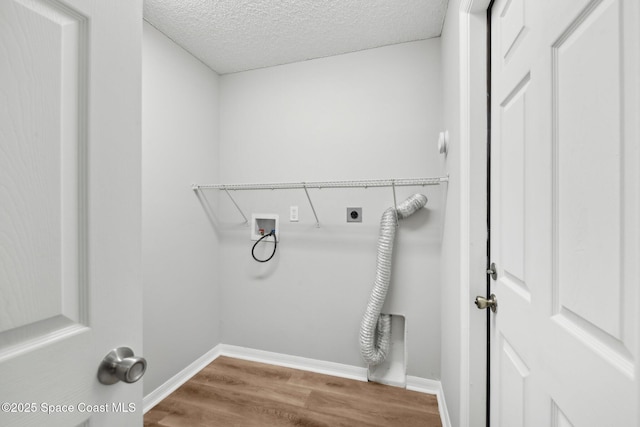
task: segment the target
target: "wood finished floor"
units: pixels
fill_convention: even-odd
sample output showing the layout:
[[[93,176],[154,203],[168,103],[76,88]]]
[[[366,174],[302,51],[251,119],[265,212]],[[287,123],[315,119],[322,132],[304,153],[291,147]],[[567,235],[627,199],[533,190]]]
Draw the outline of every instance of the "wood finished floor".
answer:
[[[358,381],[221,356],[210,364],[147,413],[144,417],[144,427],[240,426],[245,427],[298,426],[339,426],[352,427],[356,426],[441,427],[436,396],[383,385]]]

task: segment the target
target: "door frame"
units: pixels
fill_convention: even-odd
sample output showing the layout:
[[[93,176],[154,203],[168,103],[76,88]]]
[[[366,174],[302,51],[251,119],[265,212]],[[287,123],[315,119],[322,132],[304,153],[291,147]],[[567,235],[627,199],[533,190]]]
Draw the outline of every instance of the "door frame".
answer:
[[[460,207],[461,264],[460,279],[461,289],[460,314],[461,320],[460,425],[473,427],[488,426],[488,416],[487,345],[487,314],[477,310],[473,303],[476,295],[486,295],[487,283],[486,274],[488,229],[487,224],[487,130],[487,66],[488,54],[486,42],[487,26],[487,11],[491,0],[460,0],[458,16],[459,20],[460,98]]]
[[[491,124],[492,116],[491,104],[492,97],[492,13],[495,0],[490,0],[486,12],[486,34],[485,38],[486,42],[486,109],[487,125],[486,140],[486,166],[487,170],[486,179],[486,224],[487,230],[486,253],[486,261],[485,268],[487,272],[485,276],[486,296],[491,296],[492,277],[487,273],[492,269],[491,264],[491,176],[492,161],[491,154],[492,130]],[[491,423],[491,326],[490,322],[492,314],[490,310],[486,310],[486,410],[486,426],[489,427]]]

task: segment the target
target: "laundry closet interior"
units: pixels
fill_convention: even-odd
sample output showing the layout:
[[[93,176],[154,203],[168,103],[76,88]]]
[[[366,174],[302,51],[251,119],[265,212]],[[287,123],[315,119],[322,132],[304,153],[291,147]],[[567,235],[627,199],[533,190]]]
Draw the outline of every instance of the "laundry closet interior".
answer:
[[[456,254],[459,249],[459,167],[456,54],[458,5],[445,2],[414,2],[404,13],[400,4],[339,6],[325,11],[306,3],[272,13],[281,21],[271,22],[260,15],[261,7],[228,6],[230,28],[210,26],[211,38],[194,43],[192,33],[204,25],[187,12],[170,14],[160,2],[147,1],[143,34],[142,162],[144,317],[144,352],[155,368],[145,375],[144,391],[146,396],[214,347],[320,361],[367,370],[359,350],[359,330],[376,274],[377,241],[383,211],[417,193],[426,196],[426,205],[409,218],[397,220],[390,286],[382,312],[392,316],[392,347],[384,372],[377,374],[381,382],[403,387],[423,380],[441,393],[456,358],[458,320],[443,309],[455,305],[457,290]],[[251,252],[257,233],[269,233],[255,218],[278,218],[277,250],[269,262],[256,262]],[[227,46],[206,47],[226,31],[236,31],[241,39]],[[269,258],[273,245],[271,236],[254,248],[258,258]],[[335,21],[325,25],[304,16],[304,12]],[[205,57],[199,58],[180,45],[180,39]],[[352,207],[358,209],[358,222],[350,220]],[[251,30],[245,37],[233,24]],[[370,20],[369,27],[349,20]],[[409,10],[419,11],[422,15],[410,17]]]

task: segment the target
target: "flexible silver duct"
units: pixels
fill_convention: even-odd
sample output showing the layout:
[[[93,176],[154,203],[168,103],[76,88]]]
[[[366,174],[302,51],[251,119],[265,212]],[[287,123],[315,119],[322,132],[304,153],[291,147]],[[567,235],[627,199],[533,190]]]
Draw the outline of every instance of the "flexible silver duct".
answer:
[[[389,351],[391,331],[391,315],[380,315],[386,297],[390,282],[393,246],[396,232],[396,214],[398,219],[405,219],[427,204],[427,197],[422,194],[414,194],[395,208],[389,207],[382,215],[378,242],[376,275],[373,289],[361,324],[360,335],[360,350],[363,358],[370,365],[376,365],[384,361]]]

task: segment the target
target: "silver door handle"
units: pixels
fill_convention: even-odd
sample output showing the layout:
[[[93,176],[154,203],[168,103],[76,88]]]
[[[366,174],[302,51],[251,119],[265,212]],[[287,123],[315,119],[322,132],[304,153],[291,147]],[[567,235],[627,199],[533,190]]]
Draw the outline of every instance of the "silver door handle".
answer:
[[[497,305],[498,305],[496,296],[492,293],[488,299],[481,296],[477,296],[475,300],[475,303],[478,309],[483,309],[490,308],[494,314],[497,310]]]
[[[147,364],[146,359],[134,356],[133,350],[127,347],[119,347],[109,352],[105,357],[101,363],[98,370],[98,378],[101,384],[110,385],[122,381],[126,383],[133,383],[142,378],[146,370]]]

